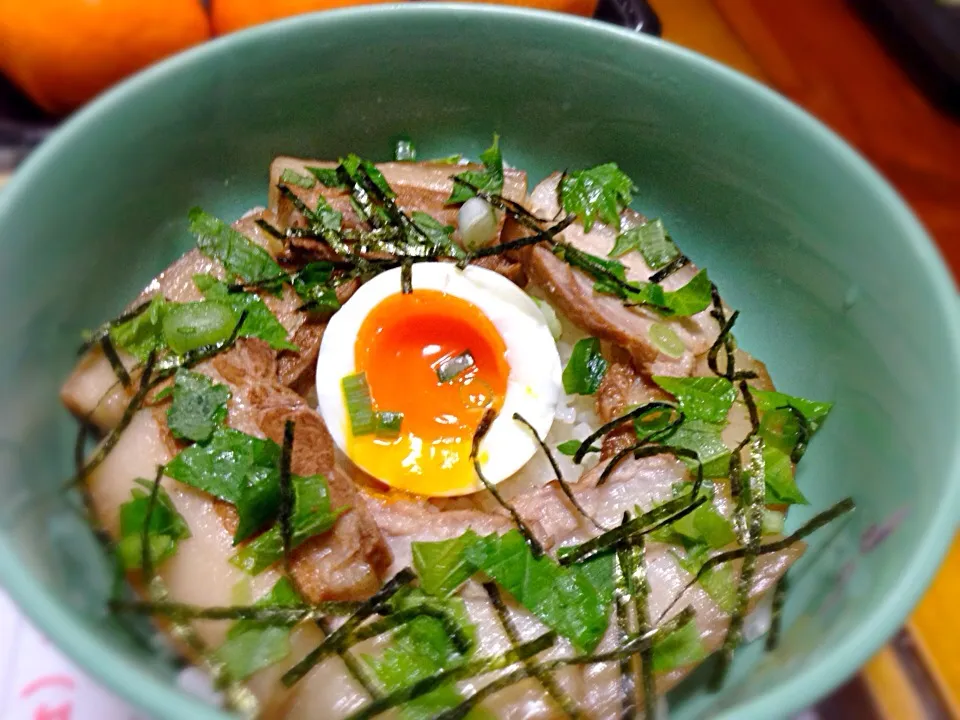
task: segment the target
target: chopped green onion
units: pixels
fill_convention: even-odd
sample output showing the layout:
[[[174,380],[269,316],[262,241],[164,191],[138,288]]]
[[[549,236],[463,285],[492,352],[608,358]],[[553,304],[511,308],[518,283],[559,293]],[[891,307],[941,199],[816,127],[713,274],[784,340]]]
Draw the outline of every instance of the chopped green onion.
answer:
[[[344,377],[341,382],[351,427],[352,435],[357,436],[374,433],[376,429],[376,415],[373,408],[369,387],[365,376],[363,372]]]
[[[666,355],[675,358],[681,358],[687,349],[683,342],[670,327],[662,323],[653,322],[648,331],[648,336],[653,345]]]
[[[375,413],[375,434],[380,437],[393,438],[399,436],[404,416],[403,412],[381,411]]]
[[[763,535],[773,535],[782,534],[785,526],[785,518],[784,513],[767,509],[764,509],[761,527]]]
[[[498,225],[496,214],[492,207],[484,200],[478,197],[472,197],[464,202],[458,213],[458,225],[461,238],[465,247],[469,250],[476,249],[487,245],[495,236]]]
[[[469,350],[465,350],[454,357],[443,359],[436,368],[436,373],[440,382],[446,382],[451,381],[471,367],[475,365],[475,361]]]
[[[307,189],[312,189],[316,184],[316,180],[312,177],[303,175],[292,169],[286,168],[280,176],[279,181],[284,184],[293,185]]]
[[[571,439],[560,443],[557,445],[557,449],[561,454],[569,456],[575,456],[580,449],[581,445],[581,441],[575,439]],[[594,446],[589,446],[584,453],[595,452],[600,452],[601,448]]]
[[[236,324],[236,317],[232,309],[225,304],[213,301],[204,301],[172,305],[162,321],[163,336],[167,344],[176,354],[180,355],[198,348],[218,343],[229,338]]]

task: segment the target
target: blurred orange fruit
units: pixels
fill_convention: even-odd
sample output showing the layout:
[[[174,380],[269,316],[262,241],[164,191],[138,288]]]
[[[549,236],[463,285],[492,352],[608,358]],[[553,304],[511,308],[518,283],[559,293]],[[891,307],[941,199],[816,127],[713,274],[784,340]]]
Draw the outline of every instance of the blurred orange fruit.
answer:
[[[214,34],[220,35],[273,20],[309,12],[349,6],[392,1],[390,0],[211,0],[210,12]],[[474,0],[481,2],[493,2],[526,6],[591,16],[598,0]]]
[[[43,108],[54,114],[62,114],[79,106],[120,79],[164,57],[207,39],[210,34],[209,21],[199,0],[0,0],[0,70]]]
[[[384,2],[390,0],[211,0],[210,13],[214,34],[220,35],[285,17],[316,11],[355,5],[370,4],[374,2]]]

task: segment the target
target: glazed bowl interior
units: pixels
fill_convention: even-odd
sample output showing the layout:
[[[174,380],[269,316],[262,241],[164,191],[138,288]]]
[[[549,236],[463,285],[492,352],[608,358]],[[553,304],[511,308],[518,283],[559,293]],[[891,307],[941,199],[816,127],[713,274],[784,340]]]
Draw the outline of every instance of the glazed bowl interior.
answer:
[[[177,689],[170,659],[132,641],[103,611],[109,578],[97,545],[60,487],[72,470],[73,424],[58,402],[57,389],[73,364],[79,332],[116,313],[153,275],[191,245],[185,214],[195,204],[231,219],[266,200],[268,163],[277,153],[332,158],[350,151],[385,160],[397,135],[414,137],[422,157],[479,152],[497,130],[508,162],[528,170],[534,182],[551,171],[615,160],[639,185],[634,207],[663,220],[684,251],[709,271],[730,305],[743,311],[736,330],[739,343],[766,362],[780,389],[837,403],[799,470],[799,482],[812,504],[790,512],[789,529],[848,494],[858,502],[855,515],[819,533],[794,571],[781,647],[766,656],[754,645],[741,652],[725,690],[710,696],[698,672],[669,697],[674,717],[774,718],[813,702],[851,675],[900,625],[934,573],[955,529],[960,489],[958,425],[960,382],[955,289],[928,237],[898,197],[855,153],[801,110],[743,77],[675,46],[591,22],[524,10],[418,3],[325,13],[273,24],[211,43],[141,74],[83,110],[34,154],[0,195],[0,498],[0,580],[41,628],[94,676],[160,718],[216,718],[223,714]]]

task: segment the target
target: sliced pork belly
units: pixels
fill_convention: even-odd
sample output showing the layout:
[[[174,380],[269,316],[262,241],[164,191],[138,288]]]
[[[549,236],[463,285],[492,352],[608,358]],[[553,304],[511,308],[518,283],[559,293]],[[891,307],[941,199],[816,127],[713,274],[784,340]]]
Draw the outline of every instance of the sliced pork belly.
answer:
[[[593,291],[594,280],[558,258],[547,247],[535,246],[525,255],[527,273],[531,281],[542,289],[554,306],[580,328],[593,335],[627,349],[638,369],[647,374],[683,376],[692,374],[697,357],[708,351],[720,330],[707,310],[690,317],[665,318],[649,308],[625,307],[619,298]],[[560,234],[559,238],[579,249],[605,259],[613,248],[618,231],[600,222],[595,223],[589,232],[584,231],[582,224],[576,222]],[[560,211],[557,190],[561,175],[556,172],[538,185],[531,194],[531,210],[539,217],[556,218]],[[652,323],[662,323],[674,331],[687,348],[679,359],[665,354],[650,340],[649,331]],[[639,252],[633,251],[618,259],[625,264],[627,281],[646,282],[653,273],[646,265]],[[685,285],[698,270],[691,264],[682,268],[661,283],[666,290],[675,290]],[[642,224],[643,217],[628,209],[621,215],[624,229]]]

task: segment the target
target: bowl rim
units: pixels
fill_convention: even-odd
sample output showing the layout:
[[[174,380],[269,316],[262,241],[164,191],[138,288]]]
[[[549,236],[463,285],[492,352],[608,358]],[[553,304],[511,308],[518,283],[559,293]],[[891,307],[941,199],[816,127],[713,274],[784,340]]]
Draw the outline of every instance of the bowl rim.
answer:
[[[774,90],[710,58],[673,43],[594,20],[527,8],[450,2],[415,3],[411,2],[351,7],[290,17],[217,38],[171,57],[119,83],[72,116],[29,156],[0,194],[0,217],[13,211],[21,188],[49,169],[60,150],[106,114],[162,78],[188,71],[193,64],[230,52],[245,43],[259,43],[269,36],[296,31],[295,26],[309,25],[325,31],[341,23],[383,15],[420,16],[477,16],[578,30],[620,42],[632,42],[696,68],[778,115],[790,132],[802,134],[845,165],[854,178],[891,209],[898,230],[933,285],[956,367],[960,368],[960,310],[955,282],[934,242],[900,196],[859,153],[817,119]],[[918,540],[917,561],[907,568],[899,583],[904,590],[878,604],[856,628],[832,647],[828,655],[814,666],[803,667],[787,681],[714,716],[728,720],[763,720],[790,715],[824,696],[859,669],[902,624],[934,576],[952,540],[960,514],[960,431],[957,427],[942,501]],[[131,703],[159,717],[224,720],[228,715],[125,660],[120,651],[108,646],[90,626],[76,620],[69,605],[44,589],[6,540],[0,537],[0,583],[25,615],[86,673]],[[960,386],[954,402],[960,405]]]

